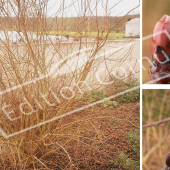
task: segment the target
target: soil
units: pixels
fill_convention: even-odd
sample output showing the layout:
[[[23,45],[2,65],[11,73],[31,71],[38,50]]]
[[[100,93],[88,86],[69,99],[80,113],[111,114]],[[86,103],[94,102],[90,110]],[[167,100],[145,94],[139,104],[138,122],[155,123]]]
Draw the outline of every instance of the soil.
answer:
[[[129,156],[129,158],[133,158],[129,144],[127,142],[126,133],[135,129],[139,129],[140,115],[138,101],[131,103],[124,103],[118,106],[112,108],[108,107],[103,107],[102,103],[92,107],[76,113],[66,117],[56,122],[60,124],[59,128],[54,132],[51,133],[51,135],[56,134],[55,147],[53,146],[56,151],[49,154],[41,160],[46,166],[52,170],[72,170],[76,169],[85,170],[112,170],[121,169],[115,162],[115,158],[117,158],[119,154],[123,152]],[[45,167],[41,165],[37,165],[40,169]]]

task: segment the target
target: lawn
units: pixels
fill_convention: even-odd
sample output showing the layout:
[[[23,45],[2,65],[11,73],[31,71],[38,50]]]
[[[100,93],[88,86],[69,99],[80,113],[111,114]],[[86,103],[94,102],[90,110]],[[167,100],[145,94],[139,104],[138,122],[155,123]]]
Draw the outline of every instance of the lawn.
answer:
[[[124,32],[119,33],[113,32],[111,32],[108,37],[108,39],[122,38],[126,35],[125,34]],[[80,34],[76,32],[64,32],[64,35],[68,35],[72,37],[79,36]],[[90,32],[89,35],[91,37],[97,37],[98,35],[98,33],[96,32]],[[47,33],[51,35],[61,34],[61,32],[51,31]],[[103,37],[107,36],[106,35],[106,33],[103,33]],[[85,35],[85,32],[83,32],[82,35]],[[100,35],[101,37],[101,34]]]

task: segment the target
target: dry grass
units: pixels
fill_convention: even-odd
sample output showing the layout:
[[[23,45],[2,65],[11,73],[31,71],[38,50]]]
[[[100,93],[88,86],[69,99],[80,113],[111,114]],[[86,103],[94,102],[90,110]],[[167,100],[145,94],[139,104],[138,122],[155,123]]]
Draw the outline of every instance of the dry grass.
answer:
[[[94,107],[75,114],[67,117],[59,121],[55,121],[55,129],[49,133],[40,138],[37,133],[36,139],[28,141],[28,140],[25,136],[26,134],[21,135],[23,142],[29,146],[30,152],[34,150],[36,146],[36,150],[29,158],[27,153],[22,154],[23,146],[19,148],[16,142],[5,144],[4,142],[1,146],[1,159],[2,163],[1,168],[5,168],[8,169],[14,167],[20,169],[81,169],[113,169],[117,168],[126,169],[128,168],[120,166],[116,163],[116,159],[120,153],[126,153],[129,158],[135,159],[131,148],[127,142],[126,136],[128,132],[132,132],[135,129],[139,130],[139,110],[138,102],[132,103],[125,103],[113,109],[108,107],[104,108],[101,104]],[[76,104],[77,105],[81,104],[79,100]],[[25,154],[26,159],[22,159]],[[20,157],[21,161],[18,161]],[[19,139],[19,136],[16,138]]]

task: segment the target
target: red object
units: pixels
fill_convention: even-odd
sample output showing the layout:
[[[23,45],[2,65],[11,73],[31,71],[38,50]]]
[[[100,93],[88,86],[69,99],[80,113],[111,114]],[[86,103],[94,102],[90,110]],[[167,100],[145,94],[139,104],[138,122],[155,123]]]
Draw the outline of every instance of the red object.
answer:
[[[170,83],[170,38],[169,40],[170,34],[170,16],[166,15],[164,15],[156,24],[154,28],[153,35],[152,39],[151,37],[150,45],[152,56],[153,61],[152,64],[149,69],[149,74],[152,80],[155,79],[163,77],[165,75],[166,75],[166,79],[163,79],[157,82],[157,83],[164,84]],[[167,35],[168,33],[169,37]]]
[[[160,127],[163,127],[165,125],[163,124],[159,124]]]
[[[166,158],[166,164],[169,168],[170,166],[170,154],[168,154]]]
[[[154,54],[155,52],[155,47],[158,46],[162,47],[165,51],[166,55],[168,53],[170,53],[170,40],[166,34],[164,32],[159,34],[159,32],[166,31],[170,36],[170,16],[166,15],[164,15],[156,24],[154,28],[153,35],[153,37],[151,39],[151,53]]]

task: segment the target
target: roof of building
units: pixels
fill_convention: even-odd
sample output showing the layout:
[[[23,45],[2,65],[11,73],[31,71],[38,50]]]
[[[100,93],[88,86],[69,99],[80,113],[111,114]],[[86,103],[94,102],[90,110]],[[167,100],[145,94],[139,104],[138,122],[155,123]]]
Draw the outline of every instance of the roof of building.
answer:
[[[140,18],[136,18],[131,20],[127,22],[125,23],[127,24],[139,24],[140,22]]]

